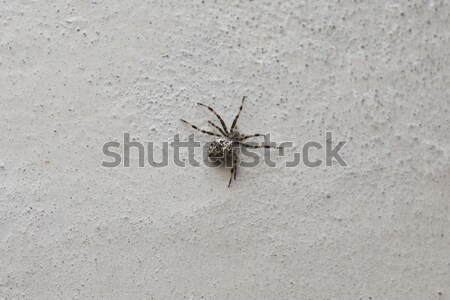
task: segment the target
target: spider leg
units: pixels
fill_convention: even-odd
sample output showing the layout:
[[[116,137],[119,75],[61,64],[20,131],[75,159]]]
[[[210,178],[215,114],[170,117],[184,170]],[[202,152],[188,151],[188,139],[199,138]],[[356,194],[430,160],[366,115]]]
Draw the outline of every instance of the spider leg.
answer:
[[[243,108],[243,104],[246,97],[245,95],[242,99],[240,109],[239,107],[239,111],[238,113],[233,121],[230,131],[230,132],[234,132],[233,131],[236,127],[238,119]]]
[[[214,136],[221,137],[220,135],[212,132],[200,129],[196,126],[182,119],[179,119],[183,122],[189,125],[193,128],[203,133]]]
[[[234,165],[231,169],[231,173],[229,181],[228,187],[230,187],[233,177],[234,169]]]
[[[199,105],[203,106],[207,108],[212,112],[215,114],[215,115],[219,120],[223,128],[225,133],[227,134],[229,133],[227,127],[225,123],[218,113],[216,113],[214,109],[209,106],[206,105],[201,103],[196,103]]]
[[[236,182],[237,170],[238,166],[237,161],[237,153],[234,153],[234,169],[235,167],[234,174],[234,179]]]
[[[240,139],[238,140],[241,141],[245,140],[252,137],[266,136],[265,135],[265,134],[254,134],[250,135],[241,135]]]
[[[233,177],[234,174],[234,180],[236,180],[237,168],[237,154],[234,150],[233,152],[233,164],[231,170],[230,178],[229,182],[228,187],[230,187]]]
[[[208,123],[218,130],[219,130],[219,131],[222,135],[226,137],[226,135],[224,131],[222,130],[224,129],[222,129],[211,121],[208,121]]]
[[[241,142],[238,143],[243,147],[256,149],[254,148],[268,148],[281,149],[283,148],[278,146],[264,145],[251,145]]]

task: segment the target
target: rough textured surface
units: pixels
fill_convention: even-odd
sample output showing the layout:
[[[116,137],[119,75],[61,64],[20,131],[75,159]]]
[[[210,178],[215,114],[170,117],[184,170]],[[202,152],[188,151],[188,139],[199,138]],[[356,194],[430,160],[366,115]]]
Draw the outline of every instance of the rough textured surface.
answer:
[[[200,1],[16,1],[3,1],[0,10],[0,178],[0,299],[419,299],[450,299],[450,140],[449,3],[445,1]],[[239,124],[242,132],[271,132],[276,140],[293,140],[298,148],[308,140],[324,142],[326,131],[332,131],[337,139],[349,140],[342,153],[349,167],[290,168],[261,166],[241,170],[233,188],[227,188],[229,170],[190,167],[138,168],[136,152],[132,156],[132,168],[102,168],[102,145],[109,140],[122,141],[124,131],[140,142],[170,140],[177,131],[186,136],[193,131],[179,121],[180,116],[205,127],[211,114],[195,105],[198,100],[213,105],[230,122],[243,95],[249,96]],[[211,138],[197,135],[203,143]]]

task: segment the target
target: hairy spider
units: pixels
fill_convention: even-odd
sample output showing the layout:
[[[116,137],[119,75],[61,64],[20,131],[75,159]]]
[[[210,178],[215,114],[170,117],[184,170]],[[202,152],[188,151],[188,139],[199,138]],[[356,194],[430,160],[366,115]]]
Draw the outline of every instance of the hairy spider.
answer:
[[[253,148],[271,148],[282,149],[280,147],[265,145],[252,145],[244,143],[243,141],[249,138],[254,137],[264,136],[264,134],[258,134],[244,135],[239,133],[236,129],[238,119],[243,108],[244,101],[246,97],[245,95],[242,99],[241,105],[238,113],[234,119],[229,131],[220,115],[211,107],[201,103],[196,103],[207,108],[220,120],[221,128],[211,121],[207,122],[220,132],[220,134],[211,131],[203,130],[192,124],[182,119],[181,121],[191,126],[195,129],[201,132],[209,135],[219,137],[211,143],[208,150],[208,156],[212,161],[223,162],[227,160],[232,160],[231,174],[228,186],[230,186],[234,175],[234,179],[236,180],[237,168],[237,156],[236,148],[240,147]]]

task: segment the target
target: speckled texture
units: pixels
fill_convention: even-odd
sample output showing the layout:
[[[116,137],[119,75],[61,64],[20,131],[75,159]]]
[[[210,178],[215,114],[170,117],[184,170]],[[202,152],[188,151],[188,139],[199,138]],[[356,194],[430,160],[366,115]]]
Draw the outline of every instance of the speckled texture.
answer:
[[[1,1],[0,23],[0,299],[450,299],[450,104],[449,1],[165,1],[15,1]],[[227,188],[229,170],[187,167],[137,168],[137,155],[133,153],[132,168],[102,168],[102,145],[109,140],[122,141],[124,131],[141,142],[170,140],[177,131],[186,137],[192,130],[179,121],[181,117],[206,127],[210,112],[195,105],[198,100],[213,105],[231,123],[243,95],[249,96],[240,120],[241,133],[271,132],[276,140],[293,140],[297,148],[308,140],[324,142],[326,131],[332,131],[337,140],[349,140],[341,152],[349,167],[290,168],[261,166],[241,170],[231,188]],[[198,135],[203,143],[212,139]]]

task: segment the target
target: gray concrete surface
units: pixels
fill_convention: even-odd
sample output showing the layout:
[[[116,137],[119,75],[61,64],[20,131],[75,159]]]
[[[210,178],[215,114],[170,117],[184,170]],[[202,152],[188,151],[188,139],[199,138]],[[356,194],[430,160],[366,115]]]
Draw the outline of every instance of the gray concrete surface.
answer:
[[[110,1],[17,1],[3,1],[0,7],[0,260],[0,299],[450,299],[450,159],[449,1]],[[169,140],[179,131],[184,138],[193,131],[178,121],[182,117],[206,128],[210,113],[194,105],[198,100],[213,105],[230,123],[243,95],[249,96],[239,124],[241,132],[271,132],[274,139],[294,141],[298,152],[305,141],[324,141],[326,131],[332,131],[336,139],[349,141],[341,152],[349,167],[259,167],[240,170],[237,182],[227,189],[229,170],[201,167],[137,168],[137,153],[132,153],[132,167],[102,168],[102,145],[108,141],[121,141],[124,131],[140,142]],[[197,135],[202,143],[212,140],[207,136]]]

